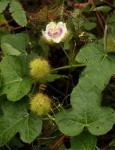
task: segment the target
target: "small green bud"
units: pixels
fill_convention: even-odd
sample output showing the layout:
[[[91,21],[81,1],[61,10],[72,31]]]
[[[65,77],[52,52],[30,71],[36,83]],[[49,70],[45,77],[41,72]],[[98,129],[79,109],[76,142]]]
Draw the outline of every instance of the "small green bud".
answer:
[[[34,78],[38,80],[42,79],[46,77],[50,74],[51,69],[50,65],[48,61],[42,58],[38,58],[30,62],[30,75]]]
[[[39,93],[35,95],[31,100],[30,104],[30,108],[32,112],[36,113],[41,116],[44,115],[46,115],[51,109],[51,99],[46,95],[42,93]]]

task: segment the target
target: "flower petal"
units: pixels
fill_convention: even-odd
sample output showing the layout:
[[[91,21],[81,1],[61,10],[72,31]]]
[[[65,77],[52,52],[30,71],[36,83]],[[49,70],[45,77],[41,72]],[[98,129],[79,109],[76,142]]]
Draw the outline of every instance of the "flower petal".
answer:
[[[64,39],[64,36],[65,38],[68,33],[66,26],[66,24],[62,22],[57,23],[57,24],[54,22],[50,22],[46,27],[46,31],[42,31],[43,36],[44,36],[47,41],[53,43],[51,42],[57,43],[61,42],[62,39]]]

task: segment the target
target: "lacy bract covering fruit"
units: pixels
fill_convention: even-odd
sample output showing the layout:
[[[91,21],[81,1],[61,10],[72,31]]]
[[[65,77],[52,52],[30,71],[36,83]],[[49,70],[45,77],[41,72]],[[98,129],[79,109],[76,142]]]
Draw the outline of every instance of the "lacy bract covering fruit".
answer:
[[[51,68],[49,62],[46,60],[42,58],[38,58],[34,59],[34,60],[30,62],[30,74],[34,79],[39,80],[44,78],[48,76],[50,73]]]
[[[30,108],[32,112],[36,113],[41,116],[42,115],[46,115],[51,109],[51,99],[46,95],[42,93],[37,93],[31,100],[30,104]]]

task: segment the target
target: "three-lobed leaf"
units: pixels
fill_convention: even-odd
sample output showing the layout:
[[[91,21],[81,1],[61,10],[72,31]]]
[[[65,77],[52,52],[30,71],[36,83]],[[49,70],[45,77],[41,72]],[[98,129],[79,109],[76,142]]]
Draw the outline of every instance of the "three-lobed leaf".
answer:
[[[40,134],[42,126],[42,121],[39,117],[34,114],[30,113],[29,115],[27,107],[28,99],[26,98],[18,102],[14,103],[11,102],[6,100],[0,102],[1,104],[1,108],[3,112],[3,116],[0,116],[0,147],[1,147],[6,144],[7,144],[8,141],[16,135],[16,133],[19,133],[20,135],[20,137],[23,142],[30,143]]]
[[[83,63],[87,64],[86,68],[85,68],[80,77],[78,85],[74,88],[71,94],[71,100],[72,110],[70,111],[66,111],[64,110],[60,112],[56,115],[56,122],[59,127],[60,130],[65,134],[70,136],[74,136],[78,135],[86,128],[94,135],[99,135],[106,134],[112,127],[115,122],[115,113],[112,108],[106,107],[101,107],[101,93],[104,89],[108,83],[111,77],[115,72],[115,55],[113,54],[106,54],[103,49],[103,46],[101,42],[93,42],[95,43],[90,43],[83,47],[81,49],[76,58],[76,59],[79,63]]]
[[[102,135],[107,133],[112,127],[115,121],[115,115],[114,111],[110,108],[101,108],[94,106],[95,104],[93,106],[90,104],[86,106],[83,106],[86,104],[81,103],[82,106],[78,105],[78,108],[77,106],[75,111],[75,109],[71,111],[64,111],[57,114],[56,118],[56,122],[61,132],[65,134],[65,135],[74,136],[79,135],[82,131],[83,133],[84,128],[87,128],[91,134],[96,135]]]

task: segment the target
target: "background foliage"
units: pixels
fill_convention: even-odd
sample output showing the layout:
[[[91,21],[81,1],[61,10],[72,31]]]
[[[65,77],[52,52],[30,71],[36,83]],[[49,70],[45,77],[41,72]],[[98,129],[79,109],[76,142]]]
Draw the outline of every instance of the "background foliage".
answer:
[[[41,149],[46,150],[50,149],[61,150],[114,150],[115,148],[115,131],[114,127],[115,119],[115,36],[115,2],[106,0],[104,1],[91,0],[87,1],[83,0],[77,0],[73,1],[69,0],[64,1],[56,0],[46,0],[42,1],[38,0],[34,1],[30,0],[0,0],[0,60],[1,58],[0,67],[0,150],[17,149],[25,149],[36,150]],[[41,35],[47,24],[52,21],[57,22],[62,21],[66,23],[67,27],[71,34],[67,40],[58,44],[50,45],[41,39]],[[52,110],[45,116],[39,116],[30,111],[30,105],[31,97],[38,92],[42,92],[50,96],[52,100]],[[35,82],[30,75],[29,63],[38,56],[48,60],[51,65],[51,74],[44,80],[42,80]]]

